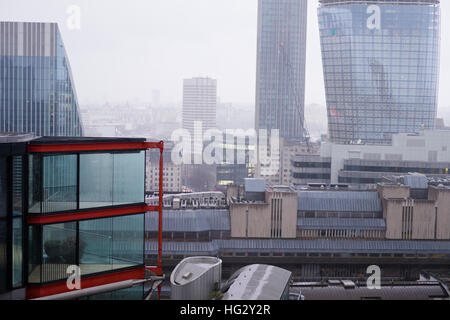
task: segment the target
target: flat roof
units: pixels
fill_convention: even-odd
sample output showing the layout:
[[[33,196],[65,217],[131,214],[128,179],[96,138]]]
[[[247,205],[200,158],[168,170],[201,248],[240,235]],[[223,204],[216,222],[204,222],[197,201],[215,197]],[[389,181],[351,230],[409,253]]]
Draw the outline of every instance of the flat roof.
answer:
[[[40,137],[31,141],[30,140],[30,144],[66,144],[89,143],[105,143],[122,142],[127,143],[142,142],[146,142],[146,138],[134,138],[112,137]]]

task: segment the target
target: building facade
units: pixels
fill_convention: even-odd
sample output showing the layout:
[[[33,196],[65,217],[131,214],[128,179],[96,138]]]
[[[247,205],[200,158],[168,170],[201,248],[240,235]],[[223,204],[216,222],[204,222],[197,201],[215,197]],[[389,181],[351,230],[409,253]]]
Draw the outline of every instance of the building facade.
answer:
[[[288,139],[297,139],[302,140],[304,136],[305,67],[306,59],[307,2],[307,0],[300,1],[290,0],[258,0],[258,26],[256,92],[256,110],[255,119],[256,129],[280,130],[280,137]]]
[[[206,130],[217,128],[216,124],[217,102],[217,80],[209,78],[192,78],[190,79],[185,79],[183,83],[183,100],[182,123],[182,128],[188,131],[191,135],[191,139],[194,139],[195,130],[195,122],[201,123],[201,130],[198,134],[203,135]],[[198,142],[203,146],[202,141]]]
[[[319,280],[336,278],[365,279],[367,267],[374,264],[383,269],[383,279],[417,280],[422,270],[446,270],[450,259],[450,235],[449,231],[450,211],[447,203],[450,199],[448,187],[428,185],[425,176],[409,175],[398,181],[389,181],[379,184],[376,191],[353,191],[341,189],[324,189],[306,188],[295,192],[287,187],[268,187],[259,179],[248,179],[242,192],[234,187],[227,196],[228,208],[222,206],[192,207],[170,205],[164,216],[163,251],[165,264],[169,269],[187,256],[216,256],[223,260],[224,274],[230,275],[239,268],[250,263],[275,264],[291,271],[295,279]],[[156,218],[148,214],[146,230],[146,261],[155,259],[157,244]]]
[[[450,130],[425,130],[415,134],[398,133],[393,135],[391,143],[384,145],[358,144],[342,144],[326,142],[321,145],[320,156],[305,156],[299,155],[291,158],[293,185],[306,185],[310,183],[337,184],[344,184],[356,187],[374,186],[382,181],[383,177],[391,175],[407,174],[413,172],[424,174],[437,181],[448,176],[450,168]]]
[[[0,22],[0,132],[25,133],[33,133],[40,136],[82,136],[83,132],[77,97],[68,57],[65,51],[60,31],[56,23],[6,22]]]
[[[165,192],[174,193],[178,193],[182,191],[182,165],[177,165],[172,162],[171,153],[173,148],[169,146],[163,151],[163,161],[164,165],[163,172],[163,187]],[[159,177],[160,163],[159,165],[160,154],[158,150],[154,150],[147,152],[146,163],[146,193],[151,193],[158,192],[159,188]]]
[[[14,136],[0,138],[0,196],[1,200],[0,220],[1,254],[0,299],[33,299],[68,293],[67,278],[76,270],[68,271],[71,266],[78,266],[82,290],[108,284],[113,285],[126,280],[143,280],[145,276],[144,251],[144,235],[145,211],[158,211],[158,206],[146,206],[144,197],[145,173],[145,154],[147,148],[162,147],[162,144],[146,143],[144,139],[110,138],[76,138],[46,137],[38,138]],[[84,297],[90,299],[142,299],[144,292],[143,282],[137,286]]]
[[[440,62],[440,0],[395,1],[361,1],[321,0],[318,12],[328,115],[329,135],[332,142],[343,143],[360,140],[369,143],[388,143],[394,133],[414,133],[422,128],[429,129],[435,128],[437,109],[439,70]]]

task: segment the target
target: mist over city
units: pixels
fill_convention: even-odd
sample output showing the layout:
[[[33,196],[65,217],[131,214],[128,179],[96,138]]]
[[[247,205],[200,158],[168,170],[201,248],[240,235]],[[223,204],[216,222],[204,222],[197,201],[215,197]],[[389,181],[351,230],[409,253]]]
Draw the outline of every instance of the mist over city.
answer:
[[[450,301],[450,71],[450,1],[423,0],[0,0],[0,304],[7,301],[75,300],[87,314],[85,300],[125,301],[140,300],[145,304],[129,306],[108,302],[106,309],[120,308],[129,317],[140,314],[153,317],[158,310],[168,319],[249,317],[275,319],[285,311],[298,316],[310,307],[315,314],[337,316],[336,305],[328,307],[325,301],[354,301],[344,316],[372,313],[368,305],[362,305],[362,313],[353,308],[358,301],[381,300]],[[48,314],[64,315],[39,302],[32,306]],[[435,306],[424,308],[437,313]]]

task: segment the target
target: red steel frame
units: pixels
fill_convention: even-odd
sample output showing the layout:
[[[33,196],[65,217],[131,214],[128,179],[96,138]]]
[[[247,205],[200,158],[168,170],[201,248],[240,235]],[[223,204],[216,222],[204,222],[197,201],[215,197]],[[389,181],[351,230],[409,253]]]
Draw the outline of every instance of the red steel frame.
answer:
[[[42,224],[84,219],[109,216],[131,214],[143,212],[158,212],[159,216],[158,235],[158,257],[157,266],[153,266],[145,267],[145,269],[150,271],[159,276],[163,276],[162,263],[162,238],[163,216],[163,161],[164,142],[112,142],[90,143],[56,144],[32,144],[28,145],[28,153],[68,152],[99,151],[133,150],[160,149],[159,174],[159,202],[158,206],[136,206],[120,208],[93,210],[69,213],[58,214],[46,216],[27,217],[27,223],[32,224]],[[98,285],[109,283],[107,280],[112,277],[99,276]],[[33,296],[40,292],[47,292],[45,289],[32,288]],[[158,299],[160,298],[161,290],[161,286],[158,286]],[[101,277],[104,277],[105,282],[101,281]]]

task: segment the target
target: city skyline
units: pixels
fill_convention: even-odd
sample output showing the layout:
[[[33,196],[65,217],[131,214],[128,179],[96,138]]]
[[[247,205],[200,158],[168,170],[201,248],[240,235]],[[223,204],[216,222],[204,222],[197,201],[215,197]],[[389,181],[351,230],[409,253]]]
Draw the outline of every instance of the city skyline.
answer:
[[[89,103],[136,101],[148,102],[152,100],[152,90],[161,90],[161,103],[181,103],[182,95],[181,79],[200,76],[209,76],[219,80],[218,95],[221,100],[251,105],[255,103],[256,48],[257,28],[257,1],[213,1],[193,0],[188,3],[179,0],[163,1],[131,1],[131,5],[124,7],[117,2],[98,1],[94,4],[88,1],[77,1],[81,11],[81,30],[69,30],[66,23],[69,15],[66,11],[73,3],[69,1],[44,1],[37,4],[21,0],[10,2],[0,0],[0,21],[56,21],[59,25],[72,67],[81,107]],[[306,105],[315,103],[325,106],[325,96],[317,16],[318,0],[311,0],[308,9],[307,57],[306,78]],[[446,70],[450,65],[450,44],[450,19],[445,19],[450,13],[450,3],[442,1],[442,31],[441,70]],[[450,104],[450,93],[442,86],[450,80],[450,74],[441,71],[438,114],[445,114]],[[165,10],[170,10],[171,16],[164,15]],[[45,3],[46,10],[39,9]],[[112,52],[108,57],[105,52]],[[117,21],[125,22],[117,25]]]

